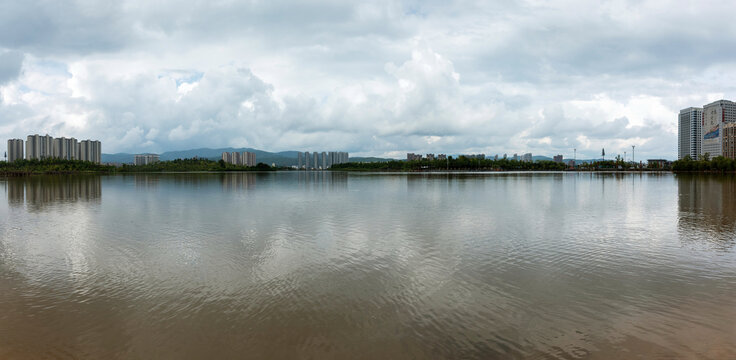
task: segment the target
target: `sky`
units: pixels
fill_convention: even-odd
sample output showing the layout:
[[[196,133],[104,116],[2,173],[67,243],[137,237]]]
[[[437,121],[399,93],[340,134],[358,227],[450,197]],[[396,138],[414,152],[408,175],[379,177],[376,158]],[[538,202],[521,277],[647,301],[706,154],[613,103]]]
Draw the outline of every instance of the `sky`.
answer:
[[[557,155],[597,158],[605,147],[607,158],[619,154],[631,159],[631,146],[636,145],[636,160],[677,157],[677,115],[680,109],[722,99],[736,100],[736,4],[732,1],[537,1],[369,1],[166,1],[0,1],[0,138],[23,138],[34,133],[101,140],[103,153],[142,153],[199,148],[248,147],[270,151],[349,151],[351,155],[405,158],[407,152],[461,154],[467,153]]]

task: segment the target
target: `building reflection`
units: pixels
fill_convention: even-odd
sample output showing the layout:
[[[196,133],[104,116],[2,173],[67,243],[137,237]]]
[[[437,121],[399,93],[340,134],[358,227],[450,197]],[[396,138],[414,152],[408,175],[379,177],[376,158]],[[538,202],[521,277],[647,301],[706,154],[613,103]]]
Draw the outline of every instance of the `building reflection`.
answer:
[[[148,174],[134,174],[135,188],[145,190],[153,189],[158,187],[161,176],[157,174],[156,175]]]
[[[300,188],[323,191],[330,191],[347,190],[348,180],[348,173],[344,172],[322,171],[303,171],[297,173],[297,181]]]
[[[7,181],[7,197],[8,201],[11,206],[19,206],[25,204],[32,210],[41,210],[50,205],[57,203],[64,203],[80,201],[95,202],[99,202],[101,195],[101,178],[98,176],[32,176],[30,177],[9,178]]]
[[[681,235],[681,239],[685,241],[697,241],[704,240],[719,247],[730,248],[734,246],[733,234],[736,227],[736,177],[731,175],[716,176],[700,175],[677,175],[678,189],[678,230]]]
[[[257,178],[257,174],[253,173],[241,172],[236,173],[232,173],[220,174],[220,182],[223,190],[229,190],[227,191],[238,190],[236,191],[253,189],[255,187]]]

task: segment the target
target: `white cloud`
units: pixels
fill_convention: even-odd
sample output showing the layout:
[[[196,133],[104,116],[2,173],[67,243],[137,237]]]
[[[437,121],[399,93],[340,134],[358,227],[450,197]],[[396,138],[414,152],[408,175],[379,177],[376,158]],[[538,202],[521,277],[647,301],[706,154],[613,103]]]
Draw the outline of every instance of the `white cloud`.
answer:
[[[676,111],[734,95],[736,28],[729,17],[736,5],[718,0],[688,6],[664,1],[609,1],[604,3],[568,0],[562,2],[382,1],[360,4],[323,0],[303,2],[170,2],[124,1],[114,5],[71,1],[52,8],[37,0],[7,4],[0,15],[0,137],[21,137],[34,132],[102,139],[106,152],[160,151],[200,147],[247,146],[270,150],[340,149],[364,155],[400,155],[406,152],[562,153],[569,156],[575,146],[580,157],[599,155],[601,146],[619,153],[635,143],[641,156],[675,157]],[[693,26],[682,26],[706,15],[709,21]]]

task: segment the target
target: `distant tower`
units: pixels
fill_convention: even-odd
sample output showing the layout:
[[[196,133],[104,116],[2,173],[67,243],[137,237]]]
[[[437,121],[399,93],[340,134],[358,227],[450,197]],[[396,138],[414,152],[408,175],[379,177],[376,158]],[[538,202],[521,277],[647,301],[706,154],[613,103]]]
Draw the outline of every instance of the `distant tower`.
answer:
[[[634,153],[635,145],[632,145],[632,162],[635,162],[634,155]]]

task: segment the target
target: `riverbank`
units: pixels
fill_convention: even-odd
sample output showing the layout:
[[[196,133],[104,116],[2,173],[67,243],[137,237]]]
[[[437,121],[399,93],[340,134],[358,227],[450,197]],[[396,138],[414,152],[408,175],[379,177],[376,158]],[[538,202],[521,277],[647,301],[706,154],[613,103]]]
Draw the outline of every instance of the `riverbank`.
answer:
[[[220,172],[243,171],[274,171],[284,169],[277,167],[272,167],[262,163],[251,167],[228,164],[222,161],[216,161],[205,159],[181,159],[160,162],[144,165],[132,165],[124,164],[120,166],[96,164],[91,162],[75,160],[46,159],[42,160],[18,160],[10,163],[6,162],[0,163],[0,177],[14,177],[40,175],[100,174],[135,173],[196,172]]]

